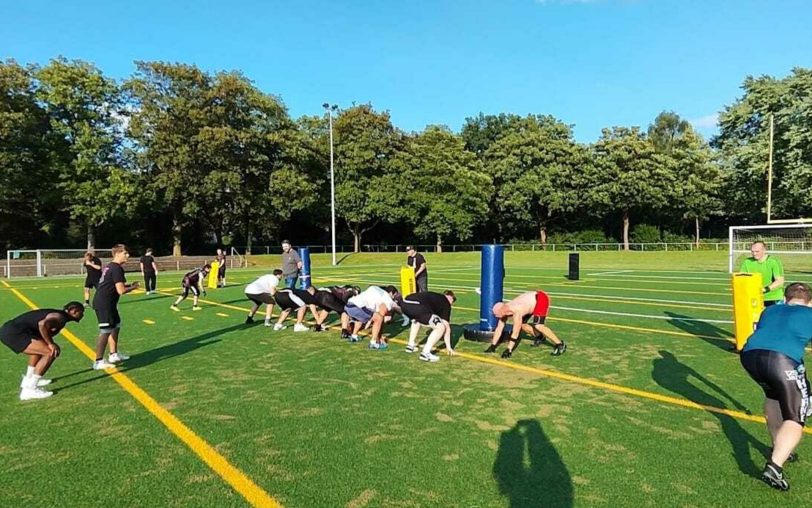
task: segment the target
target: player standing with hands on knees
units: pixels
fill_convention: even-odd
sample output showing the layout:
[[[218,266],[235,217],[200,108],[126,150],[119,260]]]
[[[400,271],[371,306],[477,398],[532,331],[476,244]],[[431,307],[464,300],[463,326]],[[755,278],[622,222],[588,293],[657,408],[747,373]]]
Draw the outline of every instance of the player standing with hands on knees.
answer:
[[[126,246],[122,244],[118,244],[111,248],[113,259],[104,269],[93,302],[93,306],[98,320],[100,333],[96,343],[96,358],[93,364],[93,370],[101,370],[114,367],[116,363],[129,359],[129,357],[118,350],[121,321],[117,306],[120,296],[138,288],[140,283],[127,284],[123,267],[130,255]],[[110,352],[107,362],[103,357],[109,342]]]
[[[536,339],[535,345],[540,344],[542,336],[553,344],[554,348],[551,354],[555,356],[563,354],[568,346],[545,324],[550,305],[550,298],[543,290],[526,292],[507,302],[500,302],[495,304],[492,311],[495,317],[499,320],[496,327],[491,344],[484,352],[493,353],[501,339],[504,328],[508,318],[512,318],[513,322],[512,332],[506,349],[502,352],[501,358],[511,358],[513,352],[518,345],[520,333],[522,329]]]

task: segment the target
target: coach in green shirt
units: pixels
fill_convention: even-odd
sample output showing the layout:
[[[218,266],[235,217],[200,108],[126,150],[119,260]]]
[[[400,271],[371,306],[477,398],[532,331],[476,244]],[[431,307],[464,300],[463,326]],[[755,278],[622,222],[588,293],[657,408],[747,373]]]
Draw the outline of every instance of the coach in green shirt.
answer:
[[[757,241],[752,244],[750,249],[752,256],[746,259],[741,266],[740,271],[748,273],[760,273],[762,277],[764,298],[764,303],[765,307],[773,305],[783,300],[784,272],[782,264],[778,258],[767,253],[765,244],[761,241]]]

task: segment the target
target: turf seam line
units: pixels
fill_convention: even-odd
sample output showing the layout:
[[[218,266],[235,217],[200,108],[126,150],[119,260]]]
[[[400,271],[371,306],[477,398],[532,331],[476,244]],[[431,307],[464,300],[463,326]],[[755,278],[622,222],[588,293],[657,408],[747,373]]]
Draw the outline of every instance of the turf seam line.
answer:
[[[173,414],[160,405],[156,400],[140,387],[125,374],[114,368],[105,370],[122,388],[134,398],[173,434],[185,444],[207,465],[253,506],[262,507],[281,507],[282,505],[256,484],[245,474],[234,466],[223,456]],[[78,337],[64,328],[61,333],[82,353],[91,360],[95,359],[95,352]],[[7,287],[24,303],[33,310],[39,308],[30,299],[4,281],[0,281]]]

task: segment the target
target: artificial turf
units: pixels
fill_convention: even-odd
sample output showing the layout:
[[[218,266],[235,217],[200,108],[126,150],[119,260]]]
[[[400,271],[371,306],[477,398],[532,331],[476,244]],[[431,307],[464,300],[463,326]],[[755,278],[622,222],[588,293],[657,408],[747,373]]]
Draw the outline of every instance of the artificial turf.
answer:
[[[376,506],[522,507],[549,506],[728,506],[809,505],[812,499],[809,443],[801,442],[801,462],[787,466],[792,489],[786,493],[775,492],[757,480],[768,445],[765,426],[747,417],[761,414],[761,392],[743,371],[730,347],[731,299],[724,253],[584,253],[580,282],[565,279],[565,254],[523,253],[506,254],[505,298],[539,287],[551,293],[553,307],[548,323],[570,347],[562,357],[550,357],[548,347],[531,348],[526,340],[509,361],[481,353],[485,346],[460,339],[455,348],[462,354],[429,365],[402,351],[407,331],[394,323],[384,330],[393,338],[389,351],[374,351],[340,340],[337,333],[296,333],[242,324],[248,307],[242,288],[276,261],[273,256],[252,258],[253,268],[229,271],[229,287],[210,291],[201,311],[193,312],[188,299],[177,313],[168,309],[181,274],[159,273],[160,295],[129,294],[119,304],[123,319],[121,349],[133,357],[119,369],[282,505],[293,507]],[[90,370],[90,361],[62,338],[63,353],[50,372],[56,394],[47,400],[22,403],[16,397],[25,359],[6,350],[0,357],[0,506],[245,506],[246,501],[105,373]],[[454,289],[459,298],[451,317],[457,341],[463,324],[478,321],[479,254],[427,254],[432,290]],[[333,268],[325,256],[314,256],[315,283],[397,283],[402,254],[350,256]],[[81,296],[81,278],[12,279],[9,283],[38,306],[58,306]],[[0,288],[0,322],[28,309],[9,288]],[[96,321],[92,312],[68,329],[90,346],[95,339]],[[802,268],[787,279],[812,279]],[[685,407],[684,400],[706,407]]]

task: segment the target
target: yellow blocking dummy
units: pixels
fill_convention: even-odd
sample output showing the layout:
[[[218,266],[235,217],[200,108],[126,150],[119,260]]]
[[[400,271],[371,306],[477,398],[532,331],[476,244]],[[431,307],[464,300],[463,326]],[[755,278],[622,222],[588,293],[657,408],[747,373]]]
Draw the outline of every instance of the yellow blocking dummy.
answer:
[[[208,275],[207,284],[207,288],[214,289],[212,288],[217,288],[218,279],[219,263],[218,261],[214,261],[210,263],[211,267],[211,270]]]
[[[738,272],[732,274],[732,286],[736,350],[741,351],[747,340],[754,330],[757,322],[764,308],[761,273],[742,273]]]
[[[416,285],[414,268],[410,266],[403,266],[400,271],[400,279],[401,293],[404,297],[408,295],[416,292]]]

